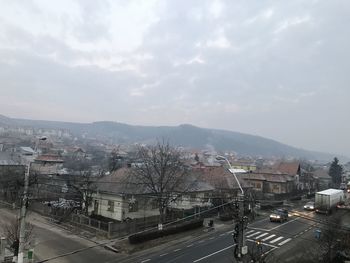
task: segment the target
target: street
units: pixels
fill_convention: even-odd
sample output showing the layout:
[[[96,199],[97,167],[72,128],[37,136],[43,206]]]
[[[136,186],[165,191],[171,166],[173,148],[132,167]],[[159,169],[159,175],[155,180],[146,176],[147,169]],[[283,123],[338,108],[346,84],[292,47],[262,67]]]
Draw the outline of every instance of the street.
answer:
[[[311,212],[307,212],[301,211],[298,216],[291,214],[287,222],[283,223],[276,223],[270,222],[268,216],[249,225],[246,234],[246,240],[250,253],[254,252],[260,255],[268,255],[269,253],[277,251],[288,245],[289,248],[283,253],[283,257],[288,255],[288,250],[292,246],[298,246],[300,240],[304,240],[306,235],[309,242],[314,241],[313,236],[313,232],[318,225],[317,220],[318,216]],[[216,231],[204,237],[197,240],[191,240],[153,253],[131,256],[125,260],[117,261],[125,263],[138,262],[143,263],[147,262],[151,263],[154,262],[163,263],[170,262],[174,263],[179,262],[203,262],[201,263],[209,262],[224,263],[235,262],[233,255],[233,251],[234,247],[231,235],[233,231]],[[257,246],[257,240],[261,240],[261,245]],[[107,262],[118,262],[112,260]]]
[[[162,245],[130,255],[113,253],[101,247],[97,247],[85,250],[85,251],[51,260],[49,262],[59,263],[74,262],[101,262],[110,263],[114,262],[123,263],[137,262],[141,263],[150,262],[165,263],[190,262],[195,263],[199,262],[204,263],[212,262],[221,263],[230,263],[235,262],[233,255],[234,246],[232,236],[232,224],[227,224],[212,231],[204,233],[197,237],[189,238],[185,241],[175,243],[175,245]],[[314,231],[319,225],[318,221],[327,219],[327,216],[315,214],[314,212],[308,212],[300,210],[291,213],[287,222],[281,223],[270,222],[269,218],[267,213],[263,218],[248,225],[245,236],[250,256],[266,256],[270,259],[274,259],[268,262],[296,262],[298,257],[305,259],[305,250],[311,251],[312,246],[317,247],[317,243],[314,235]],[[35,246],[35,255],[36,261],[47,259],[60,255],[95,245],[95,243],[86,239],[82,238],[56,226],[47,224],[39,217],[33,217],[33,215],[29,215],[30,222],[34,224]],[[0,223],[8,222],[14,216],[13,211],[4,208],[0,208]],[[313,253],[309,253],[311,258]],[[259,240],[260,245],[256,242]]]
[[[34,225],[33,234],[35,238],[35,244],[34,248],[35,260],[36,262],[41,260],[46,259],[74,251],[80,249],[89,247],[96,244],[93,242],[73,234],[66,230],[44,222],[40,217],[36,217],[29,213],[28,217],[30,222]],[[116,254],[107,250],[102,247],[94,247],[96,248],[88,249],[83,252],[48,261],[54,263],[85,262],[102,262],[110,260],[116,257]],[[6,208],[0,208],[0,222],[1,226],[11,221],[15,216],[14,212]]]

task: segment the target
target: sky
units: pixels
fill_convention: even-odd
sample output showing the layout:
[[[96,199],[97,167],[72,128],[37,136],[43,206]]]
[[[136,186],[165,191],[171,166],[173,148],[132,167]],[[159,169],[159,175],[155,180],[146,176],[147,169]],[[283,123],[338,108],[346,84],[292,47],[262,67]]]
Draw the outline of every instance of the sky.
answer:
[[[202,127],[231,130],[266,137],[301,148],[350,156],[350,85],[350,0],[295,0],[291,1],[253,0],[149,0],[145,1],[127,0],[63,0],[57,1],[35,0],[0,0],[0,114],[10,117],[80,122],[89,122],[106,120],[141,125],[177,125],[186,123]]]

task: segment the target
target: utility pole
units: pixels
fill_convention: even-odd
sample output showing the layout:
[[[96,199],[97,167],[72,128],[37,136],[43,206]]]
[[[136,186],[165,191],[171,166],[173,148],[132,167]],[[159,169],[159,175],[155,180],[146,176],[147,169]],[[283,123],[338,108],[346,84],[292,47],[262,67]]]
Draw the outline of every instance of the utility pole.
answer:
[[[24,183],[24,187],[23,196],[20,213],[20,227],[19,240],[18,259],[17,263],[23,263],[24,254],[25,236],[25,231],[26,221],[25,223],[26,212],[28,201],[28,193],[29,181],[30,171],[31,165],[33,161],[29,161],[26,172],[25,171]],[[37,143],[39,142],[36,142],[34,151],[33,155],[36,153],[37,149]],[[42,140],[46,140],[46,137],[40,137],[42,138],[38,138],[38,141]]]
[[[25,173],[24,184],[24,189],[22,202],[21,206],[20,217],[20,227],[19,240],[18,259],[18,263],[23,263],[24,250],[25,236],[25,224],[26,224],[25,220],[27,204],[28,200],[28,196],[29,176],[30,172],[31,162],[28,163],[27,169]]]
[[[225,156],[217,156],[216,159],[219,160],[224,160],[228,163],[230,173],[233,174],[234,177],[241,192],[241,193],[238,194],[238,207],[239,211],[238,218],[238,223],[235,224],[233,239],[236,244],[234,255],[238,262],[245,262],[245,256],[248,252],[248,247],[246,246],[245,229],[247,221],[247,219],[244,215],[244,204],[245,200],[244,195],[244,191],[230,163]]]

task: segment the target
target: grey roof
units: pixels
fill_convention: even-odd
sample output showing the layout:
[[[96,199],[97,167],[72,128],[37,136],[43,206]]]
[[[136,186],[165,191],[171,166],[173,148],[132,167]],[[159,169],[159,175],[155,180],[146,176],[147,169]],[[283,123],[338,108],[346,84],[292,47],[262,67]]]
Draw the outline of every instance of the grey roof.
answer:
[[[0,165],[20,165],[20,163],[18,157],[10,153],[4,152],[0,152]]]
[[[30,147],[21,147],[19,148],[23,151],[34,153],[35,151]]]

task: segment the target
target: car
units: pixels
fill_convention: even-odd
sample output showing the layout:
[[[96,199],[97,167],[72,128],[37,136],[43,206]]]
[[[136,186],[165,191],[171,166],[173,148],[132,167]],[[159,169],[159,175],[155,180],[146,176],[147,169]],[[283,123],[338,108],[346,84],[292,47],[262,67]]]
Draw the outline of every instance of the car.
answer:
[[[304,210],[313,211],[315,210],[315,203],[313,202],[309,202],[304,205]]]
[[[278,209],[274,210],[274,211],[270,216],[270,221],[273,222],[282,222],[287,221],[288,217],[288,211],[285,209],[282,208]]]

